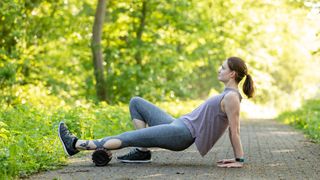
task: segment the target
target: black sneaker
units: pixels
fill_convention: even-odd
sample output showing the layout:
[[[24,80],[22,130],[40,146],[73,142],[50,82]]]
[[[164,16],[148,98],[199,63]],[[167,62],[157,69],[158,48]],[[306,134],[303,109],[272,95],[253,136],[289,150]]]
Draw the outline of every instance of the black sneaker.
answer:
[[[58,129],[58,134],[61,142],[62,142],[64,149],[65,153],[70,156],[71,156],[79,152],[80,151],[75,148],[75,145],[78,139],[77,137],[71,134],[64,122],[60,122]]]
[[[122,156],[118,156],[117,159],[118,161],[126,163],[147,163],[151,162],[151,151],[142,151],[137,148],[136,148],[132,150],[127,154]]]

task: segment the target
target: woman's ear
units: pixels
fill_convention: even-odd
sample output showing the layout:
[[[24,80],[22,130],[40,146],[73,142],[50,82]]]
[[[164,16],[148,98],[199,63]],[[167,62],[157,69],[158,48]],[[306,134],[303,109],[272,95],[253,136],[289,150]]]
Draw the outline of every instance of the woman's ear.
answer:
[[[235,80],[237,73],[235,71],[231,71],[231,75],[230,73],[232,79],[233,77]]]

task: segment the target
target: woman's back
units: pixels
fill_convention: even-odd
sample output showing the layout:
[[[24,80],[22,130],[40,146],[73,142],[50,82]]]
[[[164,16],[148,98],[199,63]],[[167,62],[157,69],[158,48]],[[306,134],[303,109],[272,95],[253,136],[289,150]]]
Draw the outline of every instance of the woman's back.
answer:
[[[220,94],[212,97],[207,100],[197,108],[191,112],[185,115],[180,117],[189,129],[192,135],[195,139],[195,143],[199,152],[203,156],[208,152],[222,135],[225,131],[228,126],[228,121],[226,113],[221,110],[220,104],[222,100],[227,93],[231,91],[236,91],[239,95],[240,101],[242,97],[236,89],[227,88]]]

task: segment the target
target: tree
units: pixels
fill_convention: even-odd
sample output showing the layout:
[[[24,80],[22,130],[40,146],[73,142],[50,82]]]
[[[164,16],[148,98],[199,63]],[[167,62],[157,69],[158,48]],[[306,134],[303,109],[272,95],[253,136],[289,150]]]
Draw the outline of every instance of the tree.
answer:
[[[135,58],[137,65],[141,67],[141,70],[143,70],[142,62],[141,52],[140,50],[143,42],[142,40],[142,36],[145,26],[146,17],[147,11],[147,4],[146,0],[143,0],[142,3],[141,12],[140,19],[139,17],[140,22],[139,26],[136,32],[136,39],[138,48],[136,54],[135,53]],[[141,78],[139,76],[140,73],[137,73],[137,84],[140,84]]]
[[[93,58],[94,69],[94,73],[96,81],[96,92],[97,96],[100,101],[105,100],[106,100],[106,90],[104,77],[104,73],[103,60],[101,48],[101,40],[103,23],[105,12],[106,0],[98,0],[94,22],[93,29],[91,46]]]

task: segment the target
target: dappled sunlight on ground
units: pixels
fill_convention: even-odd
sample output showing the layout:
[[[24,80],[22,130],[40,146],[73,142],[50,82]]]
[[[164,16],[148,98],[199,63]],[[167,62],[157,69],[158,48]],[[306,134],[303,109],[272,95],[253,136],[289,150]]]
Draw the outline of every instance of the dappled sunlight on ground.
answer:
[[[165,174],[153,174],[151,175],[146,176],[143,178],[154,178],[162,176],[165,176]]]
[[[298,134],[298,132],[290,131],[292,132],[280,131],[276,131],[274,132],[270,132],[271,134],[278,135],[294,135]]]
[[[283,149],[279,150],[274,150],[270,152],[277,153],[284,153],[293,152],[296,150],[292,149]]]

